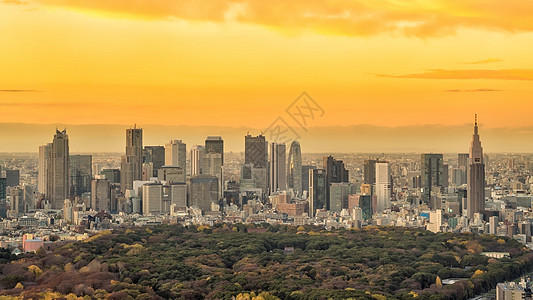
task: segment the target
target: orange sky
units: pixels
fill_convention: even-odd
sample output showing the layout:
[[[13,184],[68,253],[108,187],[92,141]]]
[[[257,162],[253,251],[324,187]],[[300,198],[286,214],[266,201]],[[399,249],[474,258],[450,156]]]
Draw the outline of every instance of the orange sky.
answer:
[[[76,0],[5,0],[0,2],[0,107],[3,123],[78,124],[127,124],[196,125],[265,128],[290,105],[302,91],[307,91],[325,111],[324,116],[314,119],[311,126],[345,126],[363,124],[383,126],[409,126],[429,124],[460,125],[472,122],[474,113],[478,114],[486,127],[533,127],[533,60],[530,55],[533,44],[533,2],[518,0],[442,0],[438,1],[384,0],[275,1],[227,0],[199,1],[110,0],[102,1]]]

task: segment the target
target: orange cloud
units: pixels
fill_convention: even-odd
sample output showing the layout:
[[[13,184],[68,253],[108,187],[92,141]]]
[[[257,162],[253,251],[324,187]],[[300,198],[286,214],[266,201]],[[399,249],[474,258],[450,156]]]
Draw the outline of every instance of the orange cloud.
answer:
[[[470,70],[448,70],[437,69],[433,70],[429,70],[428,72],[402,75],[378,74],[375,76],[389,78],[403,78],[426,79],[486,79],[509,80],[533,80],[533,69],[513,69],[491,70],[472,69]]]
[[[486,29],[513,32],[533,32],[533,1],[511,0],[503,2],[498,0],[423,0],[419,1],[403,0],[387,0],[365,1],[361,0],[289,1],[281,0],[263,1],[241,0],[212,0],[208,1],[186,0],[140,0],[136,1],[122,0],[108,0],[104,1],[88,0],[35,0],[45,5],[62,6],[76,9],[107,12],[114,14],[149,19],[164,19],[173,18],[198,21],[223,22],[229,20],[272,27],[292,32],[311,30],[316,32],[354,36],[364,36],[385,33],[398,33],[403,35],[424,37],[451,34],[461,28]]]
[[[476,61],[468,62],[464,62],[461,64],[482,64],[491,63],[500,62],[504,61],[500,59],[488,58],[488,59]]]
[[[492,89],[483,88],[481,89],[455,89],[445,90],[445,92],[493,92],[500,91],[502,90]]]

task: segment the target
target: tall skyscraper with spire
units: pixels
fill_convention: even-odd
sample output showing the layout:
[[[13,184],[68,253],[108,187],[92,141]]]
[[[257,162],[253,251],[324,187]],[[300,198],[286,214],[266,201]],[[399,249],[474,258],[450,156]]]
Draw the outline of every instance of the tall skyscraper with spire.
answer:
[[[474,214],[484,210],[485,194],[485,168],[483,150],[478,131],[477,114],[475,120],[474,132],[469,154],[469,163],[467,175],[467,210],[469,219],[473,219]]]
[[[52,209],[62,209],[65,199],[69,198],[70,186],[70,169],[69,146],[68,136],[65,130],[61,131],[57,130],[49,150],[47,162],[47,178],[46,182],[47,186],[45,195],[50,202]]]
[[[142,135],[142,129],[134,127],[126,130],[126,155],[121,157],[121,190],[123,191],[133,189],[133,181],[142,179],[143,148]]]

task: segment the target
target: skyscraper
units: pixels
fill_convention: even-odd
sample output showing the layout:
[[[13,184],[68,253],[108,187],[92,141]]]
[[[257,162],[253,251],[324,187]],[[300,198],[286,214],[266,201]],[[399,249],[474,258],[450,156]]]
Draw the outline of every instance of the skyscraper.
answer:
[[[194,145],[191,150],[190,161],[191,159],[190,168],[191,166],[190,175],[192,176],[196,175],[203,174],[203,172],[204,166],[202,165],[204,162],[205,154],[205,150],[204,146],[198,145]]]
[[[188,185],[188,192],[189,206],[193,207],[197,207],[203,211],[211,211],[212,204],[218,204],[219,197],[218,192],[218,180],[215,176],[207,175],[196,175],[190,177]]]
[[[462,172],[461,177],[461,184],[467,184],[467,173],[469,162],[469,154],[467,153],[459,153],[458,156],[458,167],[461,171]]]
[[[93,179],[91,186],[91,207],[93,210],[100,211],[104,210],[108,212],[111,211],[111,184],[110,180],[104,179]]]
[[[286,178],[286,148],[285,144],[271,143],[270,162],[270,194],[274,193],[279,190],[286,190],[287,183]]]
[[[92,169],[92,155],[70,155],[70,196],[81,196],[83,193],[91,191]]]
[[[39,193],[44,194],[45,194],[47,187],[47,173],[49,152],[51,148],[51,143],[47,144],[39,147],[38,173],[38,189]]]
[[[391,192],[391,183],[390,168],[390,164],[385,162],[376,163],[376,190],[377,202],[376,213],[382,213],[385,209],[390,208]]]
[[[186,171],[186,144],[179,140],[172,140],[165,145],[165,166],[177,166]]]
[[[288,189],[293,189],[296,195],[300,196],[302,193],[302,164],[301,149],[300,145],[298,141],[293,141],[291,144],[288,157],[287,172],[287,183]]]
[[[205,141],[205,151],[206,155],[213,153],[220,154],[221,158],[221,166],[225,165],[224,164],[224,144],[223,139],[219,136],[208,136],[206,140]]]
[[[473,219],[474,214],[484,210],[485,200],[485,168],[483,150],[478,132],[477,115],[476,115],[473,138],[471,144],[469,155],[469,161],[467,190],[467,210],[469,219]]]
[[[52,209],[59,209],[63,208],[64,202],[65,199],[69,198],[70,186],[70,169],[69,146],[68,136],[65,130],[61,131],[57,130],[50,148],[49,155],[47,161],[47,187],[45,195],[50,202]]]
[[[327,197],[326,196],[327,189],[326,188],[326,174],[325,170],[321,169],[309,169],[309,213],[310,217],[315,217],[317,209],[325,209]]]
[[[302,165],[302,192],[307,190],[308,194],[307,196],[309,197],[309,188],[310,184],[309,179],[309,170],[316,169],[316,166],[306,165]]]
[[[268,151],[267,153],[268,144],[264,136],[262,135],[255,137],[248,134],[245,138],[245,164],[253,164],[253,168],[267,168],[268,162]]]
[[[377,160],[365,160],[364,163],[364,184],[371,184],[371,185],[375,184],[376,180],[375,175],[376,177],[376,171],[375,173]]]
[[[431,192],[433,187],[444,187],[443,154],[436,154],[430,153],[428,154],[421,154],[421,171],[422,197],[422,201],[427,204],[431,204]],[[429,207],[432,209],[436,209],[436,207]]]
[[[205,174],[211,175],[217,177],[219,181],[218,185],[219,191],[219,195],[223,195],[224,185],[223,173],[224,157],[224,144],[223,139],[219,136],[208,136],[205,142],[205,161],[204,165],[205,169]]]
[[[121,157],[121,191],[129,190],[133,189],[133,181],[137,180],[141,180],[142,176],[143,150],[143,144],[142,129],[135,126],[132,130],[131,128],[126,130],[126,154]]]
[[[152,163],[153,167],[153,172],[152,177],[157,177],[158,173],[158,171],[164,164],[165,166],[165,147],[163,146],[146,146],[144,147],[143,156],[143,163]]]
[[[7,213],[6,206],[6,198],[7,194],[6,189],[7,189],[6,178],[4,178],[0,177],[0,217],[5,218],[6,218]]]
[[[323,157],[323,167],[326,173],[326,208],[330,211],[330,187],[331,183],[335,183],[348,182],[349,180],[349,175],[348,170],[345,169],[343,161],[334,159],[331,155],[327,157]]]

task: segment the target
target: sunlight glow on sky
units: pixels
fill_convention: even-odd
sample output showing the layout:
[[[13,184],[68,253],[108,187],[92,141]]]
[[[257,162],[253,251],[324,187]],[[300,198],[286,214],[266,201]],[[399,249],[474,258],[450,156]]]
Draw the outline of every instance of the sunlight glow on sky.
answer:
[[[192,1],[125,1],[7,0],[0,3],[0,105],[3,123],[76,124],[128,124],[195,125],[264,128],[303,91],[307,91],[325,110],[325,116],[315,122],[313,126],[345,126],[363,124],[383,126],[408,126],[429,124],[456,125],[471,123],[474,113],[479,114],[484,125],[490,127],[514,127],[533,126],[531,97],[533,90],[533,61],[530,54],[533,41],[533,3],[522,1],[406,1],[320,1]]]

